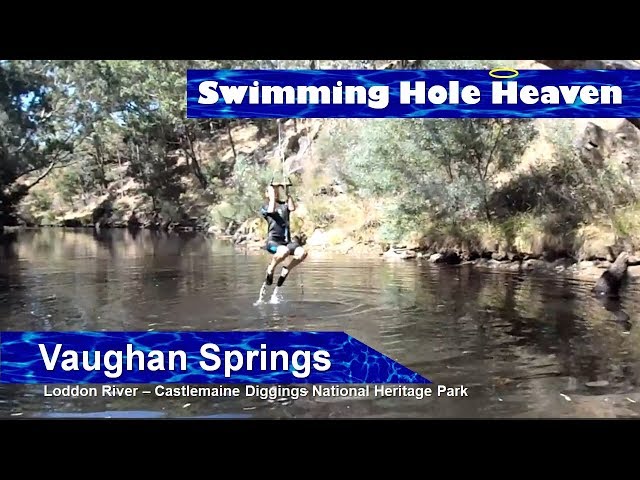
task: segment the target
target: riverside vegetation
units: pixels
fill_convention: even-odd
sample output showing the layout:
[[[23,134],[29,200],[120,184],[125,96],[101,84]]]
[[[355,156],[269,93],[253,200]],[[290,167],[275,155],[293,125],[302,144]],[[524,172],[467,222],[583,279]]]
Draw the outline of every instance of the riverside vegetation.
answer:
[[[391,259],[425,258],[437,263],[469,263],[512,270],[546,268],[594,277],[622,251],[628,252],[631,278],[638,277],[640,246],[640,131],[628,120],[453,119],[345,120],[199,120],[186,118],[185,83],[188,68],[490,68],[504,64],[493,61],[0,61],[0,226],[118,227],[204,230],[250,250],[260,250],[266,231],[258,213],[265,187],[274,175],[290,174],[299,204],[292,230],[306,234],[311,252],[333,251],[352,254],[376,254]],[[545,68],[534,61],[508,62],[517,68]]]

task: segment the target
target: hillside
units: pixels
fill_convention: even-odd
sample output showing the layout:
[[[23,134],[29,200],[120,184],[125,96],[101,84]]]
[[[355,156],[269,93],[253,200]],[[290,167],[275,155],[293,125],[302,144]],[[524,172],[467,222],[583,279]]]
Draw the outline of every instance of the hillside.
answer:
[[[274,120],[200,124],[191,136],[181,133],[161,144],[162,156],[149,139],[158,142],[157,124],[170,125],[164,117],[150,121],[145,138],[138,122],[127,128],[144,141],[132,144],[127,139],[131,134],[111,125],[100,137],[103,144],[84,149],[85,155],[52,169],[19,203],[18,211],[24,222],[35,225],[100,226],[124,226],[133,217],[144,226],[155,228],[200,228],[220,237],[232,236],[237,244],[257,249],[262,245],[265,225],[257,215],[268,180],[290,174],[299,206],[294,219],[294,230],[306,233],[310,250],[382,254],[400,257],[440,254],[434,261],[461,261],[484,257],[496,262],[525,258],[555,261],[567,257],[579,260],[606,260],[622,249],[637,255],[640,249],[640,212],[637,195],[639,135],[629,121],[616,119],[504,121],[352,120],[290,120],[280,123]],[[486,139],[510,131],[495,154]],[[516,62],[515,68],[548,68],[531,60]],[[468,154],[470,144],[481,145],[475,161]],[[445,159],[444,140],[458,153]],[[171,129],[181,119],[177,102]],[[22,177],[21,182],[29,183],[39,172]],[[487,64],[465,64],[467,69]]]

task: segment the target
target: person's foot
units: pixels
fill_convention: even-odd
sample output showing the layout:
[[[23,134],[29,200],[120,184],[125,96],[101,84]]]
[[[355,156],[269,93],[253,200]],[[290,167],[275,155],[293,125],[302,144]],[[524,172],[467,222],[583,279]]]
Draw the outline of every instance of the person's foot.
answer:
[[[266,276],[265,279],[265,283],[268,285],[272,285],[273,281],[273,271],[271,271],[271,272],[267,270]]]

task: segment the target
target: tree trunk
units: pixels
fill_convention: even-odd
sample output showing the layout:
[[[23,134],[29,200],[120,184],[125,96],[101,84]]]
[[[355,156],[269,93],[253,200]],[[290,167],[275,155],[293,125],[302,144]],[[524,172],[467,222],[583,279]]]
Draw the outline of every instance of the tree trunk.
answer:
[[[484,195],[483,199],[486,217],[487,221],[491,221],[492,217],[491,218],[491,213],[489,207],[488,201],[486,195]]]
[[[95,152],[95,156],[96,164],[100,173],[100,179],[101,193],[104,193],[108,186],[106,179],[105,163],[102,149],[99,143],[94,143]]]
[[[191,161],[192,170],[194,174],[199,181],[203,189],[206,189],[208,185],[206,178],[202,172],[197,157],[189,131],[187,131],[185,135],[187,142],[188,148],[187,155],[190,157]]]
[[[229,140],[233,155],[234,159],[234,161],[237,161],[237,155],[234,142],[233,139],[232,134],[230,121],[228,122],[227,123],[227,130],[228,140]]]
[[[116,146],[116,152],[119,168],[119,173],[121,185],[120,194],[121,199],[124,195],[125,176],[123,171],[122,168],[122,161],[119,149]]]

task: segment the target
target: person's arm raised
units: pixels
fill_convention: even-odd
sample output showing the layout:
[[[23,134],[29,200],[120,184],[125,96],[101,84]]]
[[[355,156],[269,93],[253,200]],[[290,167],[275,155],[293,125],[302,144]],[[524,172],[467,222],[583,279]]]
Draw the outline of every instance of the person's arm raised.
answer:
[[[296,204],[291,195],[287,192],[287,206],[289,211],[295,211],[296,209]]]
[[[273,186],[274,185],[269,185],[268,188],[268,193],[269,201],[267,211],[269,213],[273,213],[275,210],[275,206],[276,202],[275,197],[275,190]]]

